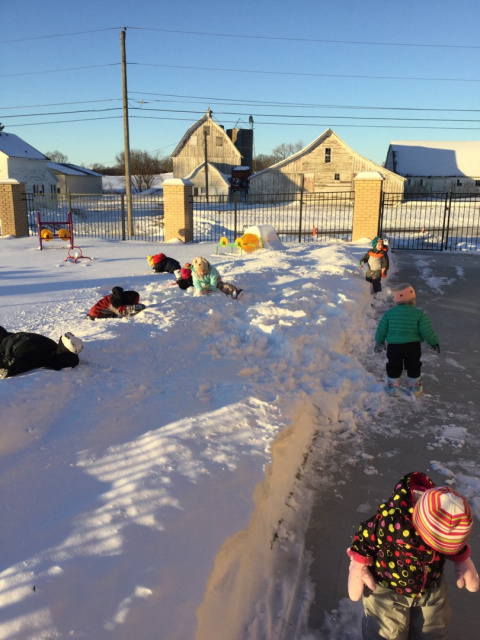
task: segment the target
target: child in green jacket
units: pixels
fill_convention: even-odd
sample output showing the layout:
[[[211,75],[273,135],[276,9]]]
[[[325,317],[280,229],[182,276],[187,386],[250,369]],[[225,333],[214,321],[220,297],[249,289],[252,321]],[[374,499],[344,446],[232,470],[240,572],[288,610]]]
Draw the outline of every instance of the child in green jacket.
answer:
[[[388,360],[386,365],[387,379],[387,392],[391,395],[398,395],[400,377],[404,368],[407,373],[410,392],[414,395],[419,395],[422,391],[420,376],[421,366],[421,342],[425,340],[436,352],[440,353],[439,340],[427,315],[415,306],[415,292],[411,284],[403,283],[393,289],[393,297],[395,305],[384,314],[379,323],[375,336],[375,351],[379,352],[383,350],[384,343],[387,342],[387,356]]]

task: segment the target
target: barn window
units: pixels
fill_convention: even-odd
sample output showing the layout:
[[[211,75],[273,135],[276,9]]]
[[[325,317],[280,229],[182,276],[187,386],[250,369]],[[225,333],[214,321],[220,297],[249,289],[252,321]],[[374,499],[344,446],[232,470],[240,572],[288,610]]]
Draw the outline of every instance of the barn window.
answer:
[[[424,181],[425,180],[421,179],[419,181],[419,186],[424,186]]]
[[[193,146],[198,146],[198,139],[196,135],[192,135],[190,139],[190,144]]]
[[[203,128],[204,134],[209,135],[210,135],[210,126],[206,126]]]
[[[223,138],[221,136],[217,136],[216,139],[216,146],[221,147],[219,146],[223,146]]]
[[[463,183],[462,182],[460,179],[457,179],[457,186],[462,186]]]
[[[331,161],[331,148],[325,148],[325,163],[330,163]]]
[[[334,175],[334,179],[335,181],[339,181],[340,179],[340,175],[339,173],[335,173]]]
[[[33,186],[33,190],[34,194],[44,194],[44,185],[42,184],[34,184]]]
[[[480,180],[475,180],[475,185],[476,187],[480,187]]]

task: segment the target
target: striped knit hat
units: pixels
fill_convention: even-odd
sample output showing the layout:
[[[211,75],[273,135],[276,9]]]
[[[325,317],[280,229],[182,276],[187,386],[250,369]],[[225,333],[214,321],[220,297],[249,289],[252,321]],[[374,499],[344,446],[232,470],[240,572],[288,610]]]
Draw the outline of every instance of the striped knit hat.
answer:
[[[424,542],[440,553],[453,555],[460,552],[468,539],[472,529],[473,521],[471,510],[465,498],[449,487],[440,487],[426,490],[416,504],[413,511],[413,524]]]

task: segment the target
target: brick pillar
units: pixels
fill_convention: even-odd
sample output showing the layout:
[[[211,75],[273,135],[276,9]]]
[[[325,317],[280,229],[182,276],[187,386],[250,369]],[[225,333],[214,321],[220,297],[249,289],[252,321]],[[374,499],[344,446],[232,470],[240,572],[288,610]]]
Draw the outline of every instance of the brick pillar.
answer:
[[[0,218],[2,235],[11,235],[15,237],[28,236],[29,234],[28,218],[25,193],[25,185],[15,180],[8,179],[0,181]]]
[[[354,179],[355,189],[354,212],[353,219],[352,242],[364,238],[368,238],[372,239],[378,234],[381,202],[382,187],[384,178],[380,173],[373,171],[369,172],[360,172]]]
[[[164,234],[166,242],[173,239],[178,239],[184,242],[193,242],[193,203],[192,198],[193,186],[191,182],[187,180],[171,178],[163,181],[164,209]]]

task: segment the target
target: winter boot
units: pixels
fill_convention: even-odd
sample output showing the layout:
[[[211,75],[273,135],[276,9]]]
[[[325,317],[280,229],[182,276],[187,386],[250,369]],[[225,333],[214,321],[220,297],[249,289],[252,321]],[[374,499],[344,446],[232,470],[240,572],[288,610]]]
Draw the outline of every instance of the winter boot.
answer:
[[[0,379],[8,378],[9,372],[8,368],[0,368]]]
[[[393,396],[395,397],[399,395],[399,385],[400,383],[399,378],[393,378],[387,377],[386,384],[386,391],[388,395]]]
[[[422,393],[423,389],[421,382],[420,377],[416,378],[412,378],[408,378],[409,391],[411,395],[416,396],[420,395]]]
[[[174,271],[174,274],[177,281],[178,281],[182,279],[182,274],[180,269],[178,269]]]
[[[231,297],[234,299],[239,299],[241,298],[243,293],[243,289],[236,289],[236,287],[232,293],[231,292]]]

